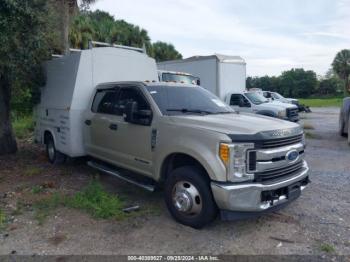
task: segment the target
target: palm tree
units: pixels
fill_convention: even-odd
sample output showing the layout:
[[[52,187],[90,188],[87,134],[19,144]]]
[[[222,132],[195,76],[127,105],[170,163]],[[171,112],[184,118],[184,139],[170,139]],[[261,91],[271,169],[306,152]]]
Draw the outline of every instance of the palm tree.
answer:
[[[344,82],[344,96],[348,96],[350,89],[349,83],[350,67],[350,51],[349,49],[345,49],[339,52],[338,52],[333,61],[332,66],[334,71]]]

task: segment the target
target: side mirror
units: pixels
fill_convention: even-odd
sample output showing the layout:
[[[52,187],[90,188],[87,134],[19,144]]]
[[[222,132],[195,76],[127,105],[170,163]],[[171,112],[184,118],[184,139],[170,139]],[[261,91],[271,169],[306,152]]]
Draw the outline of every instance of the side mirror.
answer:
[[[239,102],[239,107],[251,107],[250,103],[247,101],[242,100],[244,99],[240,99]]]
[[[137,113],[138,106],[137,102],[133,101],[135,102],[128,102],[125,107],[124,112],[124,120],[127,122],[134,123],[135,121],[135,116],[134,118],[136,111]]]
[[[134,101],[135,102],[130,102],[126,104],[125,111],[124,119],[125,121],[130,123],[142,125],[146,125],[147,126],[151,124],[152,120],[152,111],[150,110],[138,110],[138,103]]]

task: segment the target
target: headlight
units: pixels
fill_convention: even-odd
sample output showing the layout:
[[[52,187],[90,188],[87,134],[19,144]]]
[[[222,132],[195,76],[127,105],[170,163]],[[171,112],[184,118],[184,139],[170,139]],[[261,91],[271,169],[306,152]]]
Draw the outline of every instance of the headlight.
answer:
[[[252,180],[254,178],[254,174],[247,174],[246,165],[247,167],[247,150],[255,148],[253,143],[242,143],[232,144],[220,143],[219,154],[220,158],[225,165],[227,172],[227,180],[233,182],[240,182],[248,180]]]
[[[285,118],[286,116],[286,110],[283,110],[278,112],[278,117],[281,118]]]

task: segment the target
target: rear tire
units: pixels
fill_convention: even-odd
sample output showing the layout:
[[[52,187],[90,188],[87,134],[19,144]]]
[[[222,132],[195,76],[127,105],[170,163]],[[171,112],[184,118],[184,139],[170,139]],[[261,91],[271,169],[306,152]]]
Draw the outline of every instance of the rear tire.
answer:
[[[49,135],[48,136],[46,142],[46,152],[49,162],[55,165],[62,164],[66,161],[66,155],[56,150],[55,144],[53,138],[51,134]]]
[[[339,135],[345,137],[346,137],[346,133],[344,131],[345,127],[345,123],[344,119],[343,114],[340,114],[339,119]]]
[[[207,177],[207,174],[202,170],[193,166],[185,166],[173,170],[169,175],[165,183],[165,202],[170,213],[177,222],[197,229],[201,228],[213,221],[217,217],[218,210],[210,188],[210,181]]]
[[[347,132],[348,139],[348,143],[350,147],[350,115],[349,113],[348,126],[348,134]]]

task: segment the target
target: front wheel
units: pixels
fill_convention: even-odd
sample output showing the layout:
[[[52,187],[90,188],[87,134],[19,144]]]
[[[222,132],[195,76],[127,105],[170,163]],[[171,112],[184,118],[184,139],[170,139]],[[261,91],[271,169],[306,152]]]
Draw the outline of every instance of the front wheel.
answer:
[[[55,164],[60,164],[64,163],[66,159],[66,155],[56,150],[55,144],[52,136],[50,135],[48,135],[46,143],[46,153],[50,163]]]
[[[171,172],[168,177],[165,184],[165,201],[169,211],[176,221],[183,224],[194,228],[199,229],[210,223],[216,218],[218,211],[215,201],[214,201],[210,187],[210,182],[204,171],[193,166],[185,166],[176,169]]]

